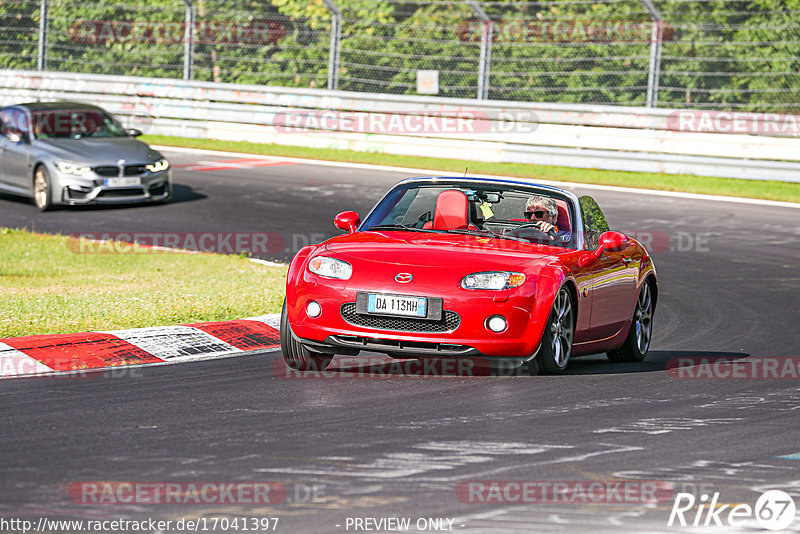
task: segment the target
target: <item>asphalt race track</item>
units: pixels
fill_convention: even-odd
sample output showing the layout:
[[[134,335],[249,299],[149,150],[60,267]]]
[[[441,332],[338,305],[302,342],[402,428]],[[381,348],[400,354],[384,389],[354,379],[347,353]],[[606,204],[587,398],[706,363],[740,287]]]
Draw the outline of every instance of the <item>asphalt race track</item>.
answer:
[[[650,238],[660,281],[654,340],[648,358],[642,364],[613,364],[600,355],[573,361],[567,376],[456,378],[421,378],[394,373],[389,378],[289,379],[281,377],[279,352],[178,365],[132,369],[116,377],[100,373],[96,379],[16,379],[0,381],[0,517],[98,519],[280,517],[277,533],[355,532],[354,518],[431,518],[452,519],[452,532],[481,533],[532,532],[756,532],[754,520],[740,527],[679,528],[666,526],[674,500],[671,495],[657,503],[580,501],[569,503],[470,502],[458,489],[473,481],[654,481],[674,491],[719,496],[717,502],[754,504],[767,489],[783,489],[800,505],[800,378],[768,379],[677,378],[665,369],[672,358],[731,357],[747,362],[799,358],[800,209],[574,188],[577,193],[594,195],[613,228]],[[173,163],[176,201],[164,206],[85,208],[39,214],[31,202],[0,195],[0,226],[28,228],[43,232],[275,232],[286,245],[267,259],[286,260],[300,245],[335,234],[331,220],[337,212],[352,208],[363,214],[403,173],[298,164],[213,169],[229,158],[164,151]],[[286,501],[276,504],[75,504],[66,488],[79,481],[183,482],[277,482],[287,489]],[[695,507],[685,520],[695,520]],[[390,532],[377,528],[360,532]]]

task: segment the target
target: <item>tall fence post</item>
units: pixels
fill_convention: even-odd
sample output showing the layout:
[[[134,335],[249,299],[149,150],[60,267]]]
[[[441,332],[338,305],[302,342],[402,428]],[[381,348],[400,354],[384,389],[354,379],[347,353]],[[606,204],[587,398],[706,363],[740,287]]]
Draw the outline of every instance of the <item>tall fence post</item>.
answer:
[[[40,17],[38,43],[38,51],[37,70],[42,71],[46,70],[47,66],[47,53],[49,24],[49,0],[41,0],[40,7]]]
[[[487,15],[481,6],[474,0],[468,0],[468,3],[476,17],[480,18],[482,25],[478,80],[477,99],[484,100],[488,97],[491,56],[492,39],[493,29],[493,22]]]
[[[331,30],[330,49],[328,71],[328,84],[327,86],[329,90],[334,90],[338,89],[338,80],[342,25],[342,15],[333,0],[322,0],[331,14]]]
[[[193,80],[194,60],[195,51],[194,48],[195,42],[194,35],[194,31],[196,20],[196,9],[193,0],[184,0],[185,6],[184,50],[183,80]]]
[[[661,52],[663,36],[663,22],[661,17],[651,0],[641,0],[642,5],[648,13],[653,23],[653,28],[651,34],[651,41],[646,102],[646,107],[656,107],[658,98],[660,65],[661,61]]]

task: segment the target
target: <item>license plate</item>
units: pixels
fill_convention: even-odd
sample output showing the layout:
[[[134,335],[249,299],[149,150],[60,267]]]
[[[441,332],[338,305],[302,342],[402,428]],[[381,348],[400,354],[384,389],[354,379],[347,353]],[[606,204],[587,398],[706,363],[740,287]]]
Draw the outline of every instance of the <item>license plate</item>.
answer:
[[[113,178],[105,178],[105,185],[108,187],[122,187],[141,186],[141,179],[138,177],[117,177]]]
[[[367,303],[367,313],[389,315],[398,315],[425,318],[427,311],[427,299],[423,297],[413,297],[394,295],[388,295],[369,293]]]

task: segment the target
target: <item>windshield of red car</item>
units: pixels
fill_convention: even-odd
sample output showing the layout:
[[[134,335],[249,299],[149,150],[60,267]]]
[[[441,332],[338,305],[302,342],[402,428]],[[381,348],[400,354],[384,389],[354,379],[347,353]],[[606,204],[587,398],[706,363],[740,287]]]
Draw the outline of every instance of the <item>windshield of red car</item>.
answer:
[[[513,239],[568,248],[575,248],[575,241],[571,227],[572,209],[566,199],[556,193],[506,186],[450,183],[449,184],[408,184],[392,190],[373,211],[359,230],[448,232],[452,233],[471,233],[497,239]],[[539,220],[554,221],[554,227],[550,234],[545,234],[532,224]],[[536,208],[549,207],[551,211],[545,213],[541,210],[527,211],[532,206]]]

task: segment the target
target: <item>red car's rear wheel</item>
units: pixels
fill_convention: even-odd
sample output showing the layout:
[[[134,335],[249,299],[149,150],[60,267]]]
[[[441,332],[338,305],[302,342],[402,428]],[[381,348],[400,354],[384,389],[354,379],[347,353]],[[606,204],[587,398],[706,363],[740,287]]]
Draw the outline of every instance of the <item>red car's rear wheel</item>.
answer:
[[[652,319],[654,311],[653,293],[649,282],[645,281],[639,293],[630,330],[623,346],[618,350],[606,352],[608,359],[615,362],[638,362],[644,359],[649,349],[652,332]]]
[[[288,322],[288,317],[286,303],[284,299],[281,317],[280,330],[280,335],[281,349],[287,366],[293,369],[304,371],[322,371],[326,369],[333,358],[329,355],[321,355],[310,351],[292,337],[291,329]]]

